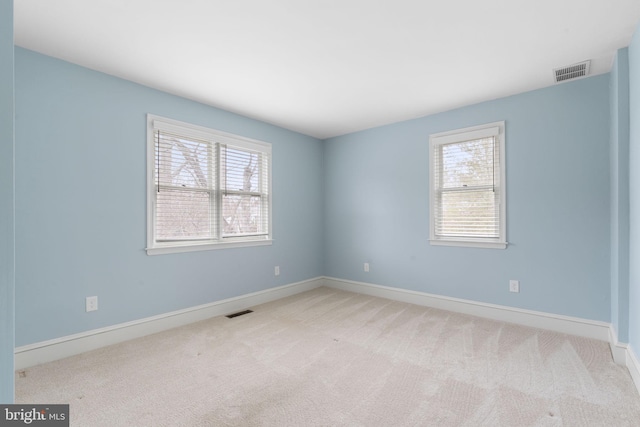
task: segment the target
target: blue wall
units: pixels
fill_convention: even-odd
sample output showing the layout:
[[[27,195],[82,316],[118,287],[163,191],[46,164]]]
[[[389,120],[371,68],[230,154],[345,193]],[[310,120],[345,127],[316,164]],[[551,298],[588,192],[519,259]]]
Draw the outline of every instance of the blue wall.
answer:
[[[602,75],[417,119],[330,139],[325,142],[325,274],[329,276],[479,301],[610,322],[610,279],[609,75]],[[507,237],[510,244],[507,250],[430,246],[428,240],[428,139],[430,134],[506,119]],[[509,279],[520,279],[520,294],[508,292]],[[370,273],[363,272],[363,262],[370,262]]]
[[[13,0],[0,0],[0,403],[13,403],[14,359],[13,349],[14,343],[14,191],[13,165],[14,151],[14,59],[13,36]]]
[[[629,48],[630,124],[630,250],[629,296],[629,343],[636,356],[640,356],[640,26],[636,31]]]
[[[15,126],[16,150],[16,345],[19,346],[194,306],[315,277],[322,275],[322,141],[161,92],[23,49],[16,47],[15,66],[16,119]],[[150,256],[146,253],[146,113],[151,113],[273,143],[273,245],[269,246]],[[90,313],[84,312],[84,298],[92,295],[99,296],[99,311]],[[273,275],[274,265],[280,265],[281,276]]]
[[[610,91],[610,127],[611,209],[611,321],[617,333],[619,342],[628,342],[629,310],[629,173],[629,74],[628,49],[623,48],[617,52],[611,72]]]
[[[629,49],[619,50],[612,73],[322,141],[158,91],[17,47],[15,56],[16,220],[16,342],[19,346],[172,311],[323,275],[614,323],[623,342],[627,336],[638,354],[640,335],[640,233],[637,221],[640,199],[640,165],[640,43],[638,33]],[[274,245],[148,257],[144,250],[146,240],[145,113],[157,114],[273,143]],[[506,119],[507,193],[507,237],[511,245],[505,250],[429,246],[428,241],[428,134]],[[0,206],[7,215],[14,191],[3,182]],[[84,313],[84,297],[97,294],[101,310]],[[521,293],[508,293],[509,278],[521,280]],[[0,87],[14,89],[8,73],[0,70]],[[282,276],[273,277],[273,265],[281,265]],[[362,263],[370,262],[371,272],[363,273]],[[632,164],[624,162],[628,149]]]

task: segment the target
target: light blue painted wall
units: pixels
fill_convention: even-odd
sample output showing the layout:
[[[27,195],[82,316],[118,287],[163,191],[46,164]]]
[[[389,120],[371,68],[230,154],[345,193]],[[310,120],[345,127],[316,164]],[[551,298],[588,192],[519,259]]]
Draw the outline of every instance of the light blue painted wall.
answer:
[[[0,0],[0,403],[13,403],[14,393],[14,238],[14,180],[13,176],[14,140],[14,59],[13,36],[13,0]]]
[[[621,211],[610,210],[610,188],[624,185],[610,180],[610,119],[610,107],[620,108],[621,71],[617,69],[616,96],[610,92],[610,75],[599,76],[405,122],[321,141],[18,48],[16,52],[16,317],[17,346],[128,321],[323,275],[604,321],[622,318],[620,305],[611,300],[610,282],[618,275],[609,268],[619,255],[609,254],[613,233],[610,217]],[[145,197],[145,114],[149,112],[274,143],[274,236],[274,246],[149,257],[144,251],[146,226]],[[428,245],[428,134],[499,120],[507,121],[508,238],[512,245],[506,250],[435,247]],[[99,295],[100,311],[84,313],[84,297]],[[507,292],[509,279],[521,280],[521,294]],[[273,265],[281,265],[282,276],[273,277]],[[371,273],[361,271],[364,261],[371,263]],[[624,300],[617,288],[613,299]]]
[[[629,344],[636,355],[640,357],[640,26],[636,31],[628,50],[629,54],[630,131],[630,250],[629,255],[630,261],[629,284]]]
[[[610,322],[610,280],[609,75],[601,75],[426,117],[325,140],[325,272],[329,276],[442,295]],[[505,250],[430,246],[428,242],[428,139],[431,134],[501,120],[506,120],[507,235],[510,246]],[[508,292],[508,279],[520,279],[521,293]],[[364,261],[370,263],[371,272],[363,272]]]
[[[322,141],[168,94],[26,50],[17,47],[16,58],[16,342],[19,346],[177,310],[315,277],[322,275]],[[146,113],[151,113],[273,143],[273,246],[244,248],[154,256],[146,255]],[[84,312],[84,298],[91,295],[99,296],[99,311],[90,313]],[[275,264],[280,266],[281,276],[275,277],[273,273]]]
[[[610,128],[611,208],[611,321],[618,334],[618,341],[628,343],[629,309],[629,161],[629,73],[628,48],[623,48],[617,52],[611,72],[610,89]]]
[[[618,160],[619,147],[618,132],[619,72],[620,51],[617,52],[610,75],[610,112],[611,116],[610,133],[610,140],[611,196],[611,263],[611,322],[616,331],[619,331],[619,323],[618,319],[619,315],[618,307],[619,289],[619,270],[618,266],[619,260],[619,225],[618,221],[619,207],[619,196],[618,192],[619,184],[619,158]]]

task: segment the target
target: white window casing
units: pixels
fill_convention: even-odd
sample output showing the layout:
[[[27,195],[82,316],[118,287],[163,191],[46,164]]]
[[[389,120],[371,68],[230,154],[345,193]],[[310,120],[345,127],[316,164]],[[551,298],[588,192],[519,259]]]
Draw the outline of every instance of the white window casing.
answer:
[[[507,248],[506,233],[505,121],[430,135],[429,143],[430,213],[430,244],[435,245],[462,246],[493,248]]]
[[[151,255],[246,246],[268,245],[272,243],[271,216],[271,144],[207,128],[148,114],[147,125],[147,253]]]

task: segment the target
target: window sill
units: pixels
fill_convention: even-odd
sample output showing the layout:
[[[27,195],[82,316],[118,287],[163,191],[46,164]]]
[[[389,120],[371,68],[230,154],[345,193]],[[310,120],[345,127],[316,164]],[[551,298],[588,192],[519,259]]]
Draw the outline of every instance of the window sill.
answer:
[[[506,242],[496,242],[482,241],[460,240],[449,239],[445,240],[441,239],[433,239],[429,241],[431,245],[442,246],[472,247],[481,248],[503,249],[507,249],[508,243]]]
[[[158,255],[174,253],[179,253],[201,251],[233,248],[248,247],[272,245],[273,240],[269,239],[270,240],[250,240],[230,242],[218,243],[188,244],[177,244],[159,245],[152,247],[146,248],[147,255]]]

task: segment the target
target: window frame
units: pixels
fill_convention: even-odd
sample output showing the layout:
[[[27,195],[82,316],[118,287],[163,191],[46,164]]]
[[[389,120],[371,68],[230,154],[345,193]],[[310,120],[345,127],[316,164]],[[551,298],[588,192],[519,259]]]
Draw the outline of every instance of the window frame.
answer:
[[[429,138],[429,227],[430,231],[429,240],[431,245],[505,249],[508,245],[506,237],[506,202],[505,121],[491,123],[443,132],[431,134]],[[499,178],[498,185],[493,187],[498,191],[498,201],[499,205],[498,214],[498,237],[477,237],[467,236],[463,237],[441,236],[436,235],[436,221],[438,217],[436,211],[438,204],[439,190],[436,186],[437,180],[435,175],[437,172],[436,163],[438,152],[442,153],[439,147],[450,144],[460,143],[477,139],[486,138],[496,127],[499,131],[495,136],[499,149],[498,162],[498,168],[494,166]]]
[[[272,231],[272,144],[209,128],[151,114],[147,114],[147,244],[146,251],[148,255],[155,255],[232,248],[271,245],[273,240]],[[267,215],[266,228],[266,234],[260,235],[224,236],[221,230],[221,225],[215,238],[199,240],[179,240],[161,241],[156,238],[156,199],[157,195],[156,178],[156,147],[155,130],[161,130],[186,137],[209,141],[211,145],[210,149],[216,154],[212,157],[218,164],[209,166],[217,169],[217,175],[211,188],[202,191],[213,193],[211,199],[212,207],[210,220],[214,220],[213,214],[217,216],[216,223],[221,224],[222,218],[222,202],[225,191],[221,187],[221,176],[219,154],[221,150],[220,145],[227,145],[231,147],[260,153],[266,156],[266,165],[268,169],[266,175],[266,196],[261,192],[251,192],[267,198],[267,206],[263,213]],[[258,178],[262,184],[262,173]]]

